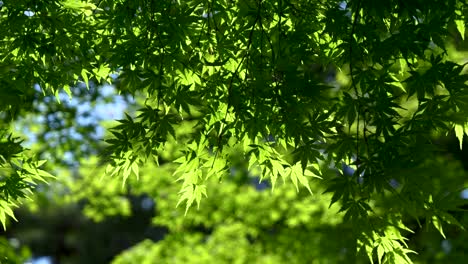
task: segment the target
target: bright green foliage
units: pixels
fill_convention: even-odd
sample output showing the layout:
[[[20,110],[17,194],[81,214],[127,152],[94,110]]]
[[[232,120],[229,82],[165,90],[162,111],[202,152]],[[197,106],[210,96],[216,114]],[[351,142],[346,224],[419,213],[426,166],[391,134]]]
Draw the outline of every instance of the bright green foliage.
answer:
[[[36,185],[50,180],[54,176],[39,168],[47,161],[35,161],[26,156],[26,152],[21,145],[20,139],[9,134],[3,131],[0,135],[0,222],[5,230],[6,221],[8,216],[15,219],[13,211],[20,201],[20,199],[29,196]]]
[[[179,185],[177,205],[184,204],[186,216],[194,204],[202,210],[204,199],[216,194],[214,180],[221,186],[234,167],[233,157],[239,155],[248,163],[246,170],[270,183],[275,193],[279,188],[278,179],[293,184],[298,193],[304,188],[313,194],[313,184],[324,179],[325,190],[331,194],[331,204],[339,203],[344,221],[354,226],[358,250],[364,251],[370,260],[391,263],[407,263],[411,252],[401,231],[406,229],[399,219],[409,216],[424,217],[444,236],[443,223],[458,224],[448,211],[456,209],[447,197],[457,197],[459,189],[445,188],[444,183],[426,180],[424,172],[434,168],[433,156],[439,151],[433,141],[434,137],[455,132],[461,147],[468,113],[468,77],[464,61],[453,59],[452,54],[465,43],[468,3],[462,0],[398,1],[351,0],[347,1],[267,0],[207,1],[141,0],[35,1],[3,1],[0,7],[0,61],[0,116],[9,123],[29,108],[37,95],[33,87],[38,85],[43,93],[58,95],[61,90],[72,96],[72,87],[81,81],[85,84],[111,82],[110,73],[117,74],[116,85],[120,92],[146,98],[135,116],[127,115],[111,130],[105,160],[109,162],[106,171],[111,175],[121,175],[124,183],[140,175],[140,166],[153,159],[157,164],[172,139],[183,147],[176,159],[167,161],[178,164],[173,176]],[[1,141],[19,149],[3,155],[2,160],[8,171],[3,178],[0,220],[4,225],[7,214],[12,216],[11,206],[38,182],[51,175],[37,169],[42,163],[24,158],[21,144],[5,134]],[[179,135],[175,130],[188,120],[192,123],[191,133]],[[382,197],[385,202],[402,205],[381,207],[375,204]],[[220,232],[235,233],[238,227],[234,225]],[[336,169],[335,175],[326,174],[328,169]]]
[[[432,192],[433,199],[403,191],[399,194],[387,192],[383,195],[373,197],[369,202],[373,211],[358,222],[344,219],[345,214],[338,213],[340,206],[336,204],[328,208],[333,194],[323,193],[328,183],[319,179],[309,183],[313,196],[304,187],[297,192],[293,182],[278,181],[273,192],[265,181],[259,184],[259,178],[249,173],[247,160],[238,152],[229,153],[233,168],[220,184],[216,177],[212,177],[205,182],[210,195],[202,200],[200,208],[186,211],[184,207],[174,207],[180,197],[178,193],[180,185],[173,183],[176,179],[173,174],[179,166],[169,162],[181,156],[180,149],[185,148],[172,140],[166,142],[166,150],[161,153],[161,166],[151,165],[139,167],[140,178],[130,177],[122,190],[120,177],[101,177],[103,170],[97,163],[97,159],[91,158],[82,164],[79,171],[72,176],[57,172],[65,182],[59,187],[55,181],[47,192],[47,196],[58,193],[49,203],[61,203],[52,207],[39,208],[33,216],[67,204],[74,207],[78,204],[84,215],[97,222],[110,224],[119,219],[130,217],[129,212],[136,215],[153,211],[154,215],[144,229],[152,227],[167,229],[167,233],[162,240],[148,239],[122,252],[115,258],[114,263],[152,263],[156,260],[163,262],[218,263],[345,263],[368,263],[366,250],[374,253],[374,263],[406,259],[410,256],[416,263],[429,263],[436,253],[427,252],[423,248],[430,247],[438,253],[437,262],[463,263],[463,256],[455,256],[455,252],[464,252],[460,248],[447,255],[440,247],[440,242],[443,238],[433,226],[431,217],[436,214],[439,218],[455,224],[459,221],[464,225],[468,224],[468,218],[458,215],[449,219],[439,208],[446,208],[453,212],[463,203],[458,193],[447,194],[446,190],[454,190],[465,182],[466,174],[459,164],[445,157],[430,159],[431,166],[417,170],[408,171],[417,181],[411,182],[408,186],[419,185],[421,193]],[[454,246],[458,243],[464,244],[465,238],[456,226],[446,225],[444,220],[443,231]],[[190,133],[191,121],[187,121],[175,130],[177,137],[185,137]],[[86,239],[101,241],[102,248],[107,248],[108,240],[99,235],[93,233]],[[427,245],[414,246],[415,235],[422,233],[431,237],[422,239]],[[143,196],[147,198],[139,201],[154,201],[154,207],[147,205],[142,211],[143,204],[131,201]],[[323,179],[332,179],[337,172],[323,168]],[[120,226],[109,236],[118,237],[129,229]],[[84,252],[79,251],[80,258],[74,263],[88,263],[90,259],[82,256]],[[77,244],[83,246],[81,240],[76,233],[70,233]],[[363,251],[355,257],[354,246]],[[417,226],[417,221],[421,221],[423,228]],[[412,250],[416,250],[419,254],[409,254]]]
[[[446,213],[442,213],[438,208],[447,208],[452,211],[461,205],[457,195],[447,195],[446,190],[455,188],[458,183],[457,179],[466,175],[456,164],[445,159],[433,160],[432,166],[412,175],[426,183],[419,186],[422,192],[426,192],[425,188],[431,188],[435,198],[425,201],[418,194],[411,196],[402,190],[402,197],[389,193],[374,197],[371,201],[373,212],[368,212],[367,218],[360,218],[358,223],[346,218],[346,214],[338,214],[339,206],[334,205],[329,209],[332,194],[323,194],[322,181],[312,181],[309,186],[315,194],[311,196],[307,190],[296,191],[293,182],[278,183],[274,191],[269,190],[267,186],[258,185],[258,179],[248,174],[247,161],[233,154],[231,160],[235,169],[220,184],[215,177],[206,181],[207,190],[211,190],[209,197],[203,199],[199,209],[185,212],[185,208],[175,208],[174,204],[179,200],[178,186],[174,184],[173,172],[178,168],[170,163],[157,167],[150,166],[140,168],[140,179],[129,178],[125,193],[131,196],[123,197],[119,188],[114,188],[114,195],[127,199],[132,196],[147,195],[155,201],[155,214],[152,225],[167,228],[169,232],[162,241],[155,242],[146,240],[119,255],[113,263],[151,263],[155,260],[177,263],[281,263],[342,263],[346,261],[353,263],[367,263],[364,255],[369,254],[374,263],[408,263],[411,255],[421,263],[428,263],[414,254],[407,256],[414,251],[408,248],[409,241],[405,237],[415,234],[407,225],[412,224],[411,229],[417,229],[412,219],[401,215],[411,215],[417,220],[436,215],[440,219],[458,225],[458,220]],[[85,184],[73,190],[78,194],[87,192],[89,198],[81,195],[82,199],[89,200],[83,212],[91,218],[97,220],[96,216],[102,216],[107,208],[101,206],[113,195],[99,190],[103,185],[94,180],[97,171],[91,170],[83,174]],[[163,151],[164,161],[173,159],[178,155],[176,143],[170,141],[166,146],[173,151]],[[343,250],[357,241],[357,249],[363,250],[359,256],[354,256],[354,251]],[[426,228],[439,227],[435,222],[430,218],[424,224]],[[106,180],[110,185],[118,187],[120,181],[116,177]],[[444,183],[439,185],[439,174],[444,174]],[[330,170],[323,178],[331,178],[334,172]],[[426,252],[421,252],[422,256],[428,256]],[[77,183],[70,183],[72,188]]]

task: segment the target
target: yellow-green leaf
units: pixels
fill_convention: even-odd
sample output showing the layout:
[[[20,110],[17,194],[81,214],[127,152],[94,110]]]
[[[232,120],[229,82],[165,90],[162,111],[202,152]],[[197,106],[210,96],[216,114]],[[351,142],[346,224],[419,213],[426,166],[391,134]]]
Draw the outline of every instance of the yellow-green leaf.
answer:
[[[439,232],[443,237],[445,239],[446,237],[443,231],[442,223],[437,216],[433,215],[435,216],[432,216],[432,222],[434,226]]]
[[[463,40],[464,40],[465,34],[465,24],[463,20],[455,20],[456,25],[458,30],[460,33]]]
[[[455,134],[459,141],[460,149],[462,149],[463,138],[464,134],[464,129],[463,125],[456,124],[455,127]]]
[[[83,68],[81,72],[81,75],[85,84],[86,84],[87,89],[89,89],[89,83],[88,74],[87,76],[88,72],[87,70]]]

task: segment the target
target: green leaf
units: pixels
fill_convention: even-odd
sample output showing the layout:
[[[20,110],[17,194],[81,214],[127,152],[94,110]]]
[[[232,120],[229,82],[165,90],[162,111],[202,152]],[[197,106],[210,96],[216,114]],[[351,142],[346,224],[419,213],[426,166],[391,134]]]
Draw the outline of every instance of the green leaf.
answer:
[[[139,166],[137,162],[135,161],[134,161],[131,166],[131,169],[135,175],[138,180],[139,177]]]
[[[298,182],[308,190],[311,195],[312,191],[309,184],[309,180],[308,177],[314,177],[321,178],[308,170],[304,171],[302,169],[301,163],[296,163],[291,167],[289,172],[289,176],[295,187],[297,192],[299,191]]]
[[[459,32],[463,40],[464,40],[465,36],[465,22],[462,20],[455,20],[456,25],[457,29]]]
[[[132,163],[130,159],[129,158],[125,158],[127,159],[124,159],[123,164],[122,163],[121,167],[123,171],[123,175],[122,173],[123,178],[122,183],[122,188],[124,188],[126,182],[131,173],[131,163]],[[127,153],[129,153],[128,151]]]
[[[16,207],[16,205],[14,203],[5,201],[4,200],[0,200],[0,222],[2,225],[4,230],[6,230],[6,216],[13,218],[16,222],[17,220],[14,215],[14,213],[12,209],[12,207]]]
[[[455,225],[463,230],[465,230],[465,227],[453,216],[450,213],[442,211],[443,212],[438,212],[438,216],[445,222],[449,224]]]
[[[70,86],[68,85],[64,85],[64,86],[63,88],[71,100],[72,96],[72,93],[70,89]]]
[[[446,239],[446,237],[443,231],[443,228],[442,223],[439,218],[438,216],[434,215],[432,217],[432,222],[435,228],[437,229],[444,239]]]
[[[380,244],[377,248],[377,253],[378,263],[381,263],[381,259],[382,260],[385,253],[385,250],[383,246],[381,245]]]
[[[455,124],[455,134],[459,142],[460,150],[462,149],[464,133],[464,127],[463,125]]]
[[[186,201],[185,215],[187,215],[189,209],[195,201],[197,203],[197,207],[199,207],[201,200],[203,196],[207,197],[206,187],[205,185],[189,184],[188,184],[179,192],[181,195],[178,202],[177,201],[176,207],[182,203],[182,202]]]
[[[85,84],[87,88],[88,89],[89,89],[89,85],[88,72],[89,74],[88,69],[87,71],[84,67],[81,71],[81,77],[82,77]]]

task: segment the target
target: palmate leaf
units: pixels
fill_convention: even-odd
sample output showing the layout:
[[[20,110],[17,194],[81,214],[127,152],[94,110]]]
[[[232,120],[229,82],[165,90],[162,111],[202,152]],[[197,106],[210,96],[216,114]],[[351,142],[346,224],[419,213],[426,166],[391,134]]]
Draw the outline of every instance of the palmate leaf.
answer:
[[[344,201],[348,200],[354,191],[352,185],[353,187],[353,182],[351,178],[343,175],[341,175],[337,177],[333,179],[332,179],[328,185],[328,187],[324,192],[324,193],[328,193],[328,192],[333,194],[329,207],[340,200],[341,199]]]
[[[26,197],[26,195],[27,191],[30,187],[26,178],[21,177],[17,172],[13,172],[8,176],[4,176],[5,179],[2,179],[2,186],[0,186],[0,192],[2,196],[2,198],[6,200],[7,201],[12,201],[17,200],[17,199]]]
[[[272,158],[269,162],[269,166],[268,166],[270,173],[270,178],[272,185],[272,190],[274,190],[278,176],[280,176],[284,179],[285,175],[286,177],[286,172],[283,165],[281,161],[273,159]]]
[[[122,152],[120,157],[114,157],[111,163],[107,164],[105,171],[106,174],[111,176],[118,175],[121,173],[122,177],[122,187],[123,189],[129,177],[133,173],[138,180],[139,174],[139,163],[142,160],[137,156],[132,156],[135,154],[129,150],[128,151]]]
[[[221,157],[217,156],[212,156],[207,160],[203,166],[204,167],[208,169],[207,176],[206,174],[206,179],[208,179],[213,176],[217,176],[218,179],[222,179],[221,178],[225,171],[229,168],[226,160]]]
[[[380,230],[372,230],[368,229],[358,237],[358,249],[365,252],[370,262],[373,263],[376,255],[378,263],[390,263],[394,264],[407,263],[412,263],[409,254],[414,254],[417,253],[409,249],[404,237],[399,229],[408,230],[408,228],[397,223],[398,226],[389,225]],[[379,224],[378,222],[373,224]]]
[[[310,192],[313,188],[310,178],[318,177],[318,164],[333,172],[324,183],[326,191],[331,193],[331,204],[341,202],[346,220],[358,222],[369,219],[375,208],[377,218],[389,211],[417,211],[424,206],[413,201],[398,208],[382,205],[394,201],[396,193],[382,193],[378,178],[390,169],[413,168],[416,172],[440,152],[425,147],[434,143],[430,135],[447,133],[454,129],[461,148],[467,130],[464,118],[467,114],[466,85],[467,76],[450,51],[464,49],[458,36],[449,35],[457,29],[464,40],[466,16],[461,1],[351,1],[207,1],[121,1],[61,0],[28,6],[22,1],[9,1],[1,6],[2,33],[0,79],[0,116],[13,120],[18,113],[30,111],[23,103],[33,85],[38,84],[42,92],[60,95],[58,87],[73,95],[72,84],[81,81],[88,87],[108,81],[110,72],[117,72],[116,84],[121,93],[134,95],[137,102],[144,101],[148,105],[137,118],[126,116],[111,132],[109,155],[113,161],[108,173],[122,175],[124,184],[128,178],[138,174],[147,157],[173,144],[182,119],[198,124],[177,140],[183,150],[163,161],[181,163],[175,173],[181,186],[179,205],[185,201],[187,210],[206,195],[205,180],[217,174],[225,174],[231,167],[228,152],[233,150],[232,138],[245,148],[240,153],[248,165],[248,170],[261,169],[260,179],[270,179],[273,188],[278,189],[277,179],[290,180],[297,192],[302,185]],[[13,164],[23,170],[2,188],[5,198],[13,199],[30,192],[29,186],[51,178],[35,164],[28,167],[22,160]],[[380,261],[408,261],[402,240],[389,235],[379,236],[378,229],[371,233],[364,243],[367,251],[374,250]],[[18,144],[1,144],[0,159],[4,164],[24,150]],[[443,234],[442,222],[455,220],[434,210],[428,213],[428,220],[435,220],[436,227]],[[339,166],[350,159],[356,160],[356,173],[352,176],[343,175]],[[404,171],[395,177],[402,183],[417,177]],[[427,184],[440,185],[434,176]],[[424,194],[432,193],[432,188],[425,188]],[[7,211],[0,220],[9,216]]]
[[[292,154],[294,155],[294,160],[295,162],[300,161],[300,164],[303,171],[305,171],[310,163],[314,163],[318,160],[321,155],[320,152],[315,149],[314,150],[314,146],[311,141],[310,144],[305,144],[301,146],[295,148],[295,149]]]
[[[188,184],[178,193],[181,195],[177,204],[176,207],[180,205],[181,203],[185,201],[186,205],[185,210],[185,215],[187,215],[189,209],[195,201],[198,209],[201,202],[202,196],[207,197],[206,185],[200,184],[202,185],[196,184]]]
[[[292,166],[288,167],[285,171],[285,173],[290,179],[293,183],[295,187],[297,192],[299,191],[299,187],[298,183],[304,187],[312,194],[312,191],[309,184],[309,178],[311,177],[320,178],[321,180],[321,177],[315,174],[309,170],[303,170],[301,164],[297,163]]]
[[[181,203],[185,202],[185,216],[191,207],[195,202],[199,208],[202,197],[207,195],[206,187],[204,183],[205,179],[203,167],[207,165],[207,161],[211,159],[206,160],[201,157],[202,151],[206,143],[205,139],[201,139],[200,143],[193,142],[187,146],[186,152],[188,155],[181,157],[174,161],[175,162],[180,163],[172,175],[180,175],[175,181],[182,182],[181,190],[179,191],[180,197],[176,205],[177,208]]]
[[[1,200],[0,198],[0,221],[2,225],[4,230],[6,230],[6,227],[7,217],[10,217],[16,221],[18,221],[17,220],[14,215],[12,208],[14,208],[18,206],[14,203],[10,201]]]
[[[408,255],[411,254],[416,254],[416,252],[412,250],[405,248],[399,247],[401,248],[397,248],[386,254],[384,259],[382,263],[387,264],[409,264],[413,263],[413,262]]]
[[[21,203],[21,199],[27,198],[32,194],[37,184],[47,183],[56,177],[40,168],[45,164],[45,160],[36,161],[26,156],[24,152],[19,154],[17,158],[12,158],[5,163],[1,164],[2,168],[0,178],[0,221],[4,229],[6,229],[7,217],[12,218],[16,221],[13,210],[15,208]]]

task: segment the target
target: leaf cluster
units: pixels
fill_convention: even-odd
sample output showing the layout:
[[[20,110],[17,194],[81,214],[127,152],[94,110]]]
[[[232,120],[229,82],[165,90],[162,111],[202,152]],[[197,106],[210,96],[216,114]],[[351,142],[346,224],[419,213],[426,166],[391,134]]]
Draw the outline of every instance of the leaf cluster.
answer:
[[[233,153],[247,160],[247,171],[258,172],[261,179],[268,179],[273,189],[279,178],[310,190],[311,179],[323,177],[325,170],[335,170],[335,175],[326,179],[326,191],[332,194],[332,203],[339,203],[345,220],[356,225],[363,235],[358,241],[371,260],[405,263],[410,261],[408,248],[400,232],[403,228],[396,219],[412,210],[424,211],[443,235],[441,221],[456,223],[448,214],[449,207],[434,207],[435,194],[431,188],[416,188],[414,176],[431,167],[428,156],[441,152],[433,143],[434,136],[455,132],[461,142],[466,131],[468,87],[464,61],[453,60],[450,54],[465,41],[468,3],[461,0],[440,1],[394,0],[379,2],[370,0],[324,1],[255,0],[217,1],[194,0],[184,1],[163,0],[113,1],[26,1],[3,2],[0,7],[0,59],[3,65],[0,69],[1,96],[0,109],[11,112],[26,99],[36,85],[42,92],[57,95],[61,89],[70,94],[72,85],[112,82],[111,73],[116,75],[115,85],[120,92],[146,99],[134,116],[126,115],[111,131],[112,135],[107,139],[110,162],[106,171],[112,175],[122,174],[124,184],[132,174],[138,176],[140,166],[152,158],[157,164],[169,140],[175,140],[184,147],[173,162],[180,164],[174,173],[180,184],[178,204],[186,203],[185,215],[193,204],[199,205],[210,192],[207,183],[215,176],[221,181],[233,167]],[[380,226],[370,230],[360,223],[371,221],[375,210],[374,200],[389,193],[395,198],[416,196],[417,203],[409,203],[389,215],[393,219],[379,219]],[[4,158],[6,165],[35,181],[49,175],[35,170],[42,164],[24,160],[14,163]],[[26,184],[10,176],[4,188],[4,202],[23,193],[14,190],[27,189]],[[187,120],[193,122],[192,134],[179,137],[175,129]],[[391,181],[399,182],[399,189],[392,186]],[[5,144],[20,146],[6,139]],[[344,168],[352,168],[349,176]]]

